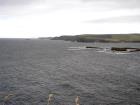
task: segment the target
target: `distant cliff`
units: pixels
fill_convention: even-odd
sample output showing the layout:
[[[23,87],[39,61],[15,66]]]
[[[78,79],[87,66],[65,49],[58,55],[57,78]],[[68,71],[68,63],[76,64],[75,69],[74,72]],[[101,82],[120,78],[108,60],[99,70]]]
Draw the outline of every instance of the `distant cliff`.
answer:
[[[115,43],[120,42],[140,42],[140,34],[85,34],[81,35],[70,36],[66,36],[54,37],[50,39],[52,40],[62,40],[69,41],[84,42],[117,42]]]

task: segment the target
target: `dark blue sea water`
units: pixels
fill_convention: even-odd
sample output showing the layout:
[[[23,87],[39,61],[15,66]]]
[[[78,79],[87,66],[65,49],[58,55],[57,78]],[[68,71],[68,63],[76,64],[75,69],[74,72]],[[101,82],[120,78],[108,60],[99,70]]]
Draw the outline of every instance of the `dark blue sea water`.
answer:
[[[140,105],[140,52],[137,52],[129,54],[111,54],[102,52],[98,52],[94,49],[69,50],[70,47],[76,47],[90,45],[90,46],[107,47],[113,46],[126,47],[140,47],[140,43],[80,43],[72,42],[58,41],[35,39],[30,40],[20,39],[0,39],[0,105],[47,105],[47,100],[50,93],[54,94],[54,99],[50,105],[75,105],[75,100],[76,96],[79,96],[81,105]],[[12,94],[12,95],[6,100],[6,95]]]

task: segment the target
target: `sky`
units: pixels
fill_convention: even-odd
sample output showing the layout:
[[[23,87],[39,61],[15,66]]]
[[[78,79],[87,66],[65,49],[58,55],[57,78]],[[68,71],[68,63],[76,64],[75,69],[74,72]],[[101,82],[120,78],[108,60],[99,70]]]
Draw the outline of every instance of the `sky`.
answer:
[[[140,0],[0,0],[0,38],[28,38],[47,37],[51,37],[63,35],[67,35],[88,34],[105,34],[110,33],[108,34],[115,33],[140,33]]]

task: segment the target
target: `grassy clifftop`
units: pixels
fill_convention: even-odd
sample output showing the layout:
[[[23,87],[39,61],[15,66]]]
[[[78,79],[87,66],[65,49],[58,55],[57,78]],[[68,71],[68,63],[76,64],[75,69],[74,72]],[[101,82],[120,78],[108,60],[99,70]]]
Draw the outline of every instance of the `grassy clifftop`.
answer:
[[[65,36],[55,37],[51,39],[54,40],[61,40],[70,41],[85,42],[140,42],[140,34],[97,34],[99,35],[95,34],[85,34],[81,35],[69,36]]]

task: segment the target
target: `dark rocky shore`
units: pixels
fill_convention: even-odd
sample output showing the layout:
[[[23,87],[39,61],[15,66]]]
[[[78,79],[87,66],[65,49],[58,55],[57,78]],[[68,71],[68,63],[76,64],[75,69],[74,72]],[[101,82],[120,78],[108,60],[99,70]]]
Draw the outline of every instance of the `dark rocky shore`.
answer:
[[[106,49],[111,51],[114,52],[136,52],[140,51],[140,48],[136,48],[126,47],[111,47],[110,49],[108,48]],[[103,48],[91,46],[86,46],[87,50],[89,48],[101,49],[105,49]]]

